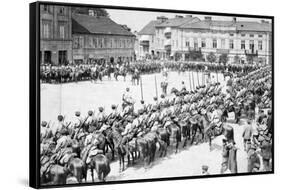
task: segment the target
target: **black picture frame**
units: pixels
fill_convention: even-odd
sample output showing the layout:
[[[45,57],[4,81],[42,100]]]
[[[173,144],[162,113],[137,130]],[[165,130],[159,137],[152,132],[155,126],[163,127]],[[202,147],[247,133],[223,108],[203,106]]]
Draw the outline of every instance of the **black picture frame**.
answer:
[[[40,59],[39,55],[40,47],[40,5],[51,5],[77,7],[88,7],[103,8],[125,10],[148,11],[173,13],[192,14],[196,15],[198,14],[220,16],[242,17],[271,19],[272,26],[272,65],[272,87],[273,85],[272,94],[272,119],[274,123],[274,67],[274,16],[241,14],[230,13],[208,12],[181,10],[158,9],[154,8],[129,7],[121,6],[98,5],[90,4],[68,3],[40,1],[29,4],[30,8],[29,16],[30,46],[30,57],[29,70],[30,74],[29,83],[29,134],[29,186],[35,188],[46,188],[69,187],[81,186],[98,185],[119,184],[128,183],[149,182],[160,181],[175,180],[198,179],[220,177],[228,177],[252,175],[274,174],[275,169],[274,164],[275,160],[274,153],[274,134],[272,138],[272,150],[273,148],[272,157],[273,157],[272,164],[272,171],[267,172],[247,173],[242,173],[223,175],[223,174],[203,176],[170,177],[168,178],[146,179],[114,181],[76,184],[55,185],[41,186],[40,183],[40,109],[41,111],[40,102]],[[274,133],[274,127],[273,129],[273,135]]]

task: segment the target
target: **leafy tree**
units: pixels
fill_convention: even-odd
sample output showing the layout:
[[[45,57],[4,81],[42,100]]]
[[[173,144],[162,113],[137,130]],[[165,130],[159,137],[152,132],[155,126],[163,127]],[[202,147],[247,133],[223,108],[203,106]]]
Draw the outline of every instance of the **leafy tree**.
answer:
[[[215,62],[217,58],[216,59],[216,55],[212,52],[210,52],[207,56],[207,58],[208,62],[213,63]]]
[[[238,64],[240,61],[240,57],[237,55],[235,55],[234,58],[234,63]]]
[[[247,55],[246,58],[248,64],[252,64],[254,59],[254,56],[252,55]]]
[[[222,53],[224,54],[221,54],[219,58],[219,62],[224,64],[225,65],[228,61],[228,54],[226,53]]]
[[[105,17],[109,17],[109,13],[104,9],[102,8],[98,8],[82,7],[76,7],[78,8],[73,8],[72,11],[73,13],[80,14],[84,14],[88,15],[89,14],[89,10],[92,10],[95,14],[97,16]]]

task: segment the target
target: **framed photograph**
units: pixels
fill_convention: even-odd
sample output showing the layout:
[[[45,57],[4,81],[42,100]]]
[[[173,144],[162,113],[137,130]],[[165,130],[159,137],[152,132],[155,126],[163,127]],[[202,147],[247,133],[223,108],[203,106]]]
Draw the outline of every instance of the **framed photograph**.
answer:
[[[274,173],[274,26],[274,16],[203,12],[191,10],[174,10],[77,4],[52,2],[35,2],[30,4],[30,187],[43,188],[152,181],[262,174]]]

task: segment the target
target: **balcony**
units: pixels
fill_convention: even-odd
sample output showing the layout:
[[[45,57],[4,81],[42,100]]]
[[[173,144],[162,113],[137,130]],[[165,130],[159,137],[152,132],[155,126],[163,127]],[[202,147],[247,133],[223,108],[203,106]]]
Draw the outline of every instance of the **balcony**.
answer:
[[[164,34],[166,35],[167,34],[171,34],[171,27],[167,27],[166,29],[165,27]]]
[[[143,46],[149,46],[149,41],[140,41],[140,45]]]
[[[167,46],[171,46],[171,39],[166,39],[164,42],[164,46],[166,47]]]
[[[215,51],[219,54],[229,54],[229,51],[231,50],[227,49],[218,49]]]
[[[245,50],[245,55],[248,56],[246,55],[254,56],[258,56],[258,50],[254,51],[256,50],[253,49],[249,50]]]

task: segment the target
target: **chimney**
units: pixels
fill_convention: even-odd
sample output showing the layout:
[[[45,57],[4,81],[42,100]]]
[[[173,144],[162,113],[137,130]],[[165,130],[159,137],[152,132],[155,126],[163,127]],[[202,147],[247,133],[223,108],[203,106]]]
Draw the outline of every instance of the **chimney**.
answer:
[[[91,16],[95,16],[95,14],[94,10],[90,9],[88,11],[88,15]]]
[[[158,18],[157,16],[157,21],[161,21],[159,22],[162,23],[166,21],[167,19],[168,21],[168,18],[164,16],[159,16]]]
[[[211,21],[212,19],[212,17],[210,16],[206,16],[204,17],[206,21]]]
[[[236,17],[233,17],[233,21],[234,23],[238,20],[237,19]]]
[[[179,15],[175,15],[175,18],[183,18],[183,16]]]

